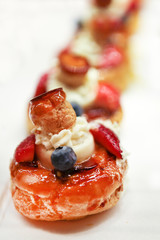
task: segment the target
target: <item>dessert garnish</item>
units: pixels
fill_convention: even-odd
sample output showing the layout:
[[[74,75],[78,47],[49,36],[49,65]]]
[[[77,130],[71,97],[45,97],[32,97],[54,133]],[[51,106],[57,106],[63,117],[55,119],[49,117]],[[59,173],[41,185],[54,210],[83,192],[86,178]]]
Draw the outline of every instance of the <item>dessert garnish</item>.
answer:
[[[88,62],[87,59],[81,56],[79,56],[69,52],[62,52],[59,56],[60,65],[62,69],[68,73],[73,74],[86,74],[89,68],[90,67]]]
[[[101,82],[103,83],[99,83],[97,91],[97,94],[95,100],[95,105],[98,107],[104,107],[102,108],[107,109],[112,112],[117,110],[120,106],[120,95],[119,91],[109,84],[105,83]]]
[[[102,107],[91,106],[90,108],[85,109],[85,113],[88,121],[90,121],[94,120],[98,118],[105,118],[103,119],[108,118],[112,115],[112,112],[107,109],[106,109]]]
[[[73,165],[75,166],[66,171],[60,171],[56,169],[55,169],[51,172],[55,173],[57,178],[63,181],[69,180],[68,179],[69,177],[75,174],[80,173],[94,169],[97,165],[96,161],[92,158],[88,158],[90,159],[86,161],[81,163],[82,164]]]
[[[127,11],[127,13],[131,13],[137,11],[139,9],[140,5],[140,1],[138,0],[132,0],[128,6],[126,13]]]
[[[108,46],[104,48],[102,53],[100,57],[99,63],[97,67],[100,68],[111,68],[119,66],[123,61],[124,59],[124,57],[121,50],[117,47],[113,46],[109,46],[108,48]]]
[[[17,148],[16,148],[14,157],[17,163],[18,162],[32,162],[34,160],[35,148],[35,136],[36,135],[32,134],[29,136],[20,143]]]
[[[77,30],[79,30],[83,29],[84,24],[82,20],[79,20],[76,22]]]
[[[66,101],[66,96],[61,87],[57,89],[53,90],[39,96],[31,100],[29,105],[30,109],[30,116],[34,124],[39,126],[40,127],[42,132],[49,132],[53,134],[59,133],[61,130],[70,128],[70,126],[72,126],[76,120],[76,115],[72,107],[69,102]]]
[[[60,68],[58,72],[58,77],[57,75],[58,80],[71,88],[75,88],[81,86],[85,83],[86,75],[90,67],[88,60],[84,57],[71,53],[68,49],[64,49],[59,55],[59,64]]]
[[[91,128],[90,130],[93,135],[94,138],[96,142],[100,144],[104,147],[111,153],[115,156],[120,159],[122,159],[122,151],[120,147],[120,142],[118,138],[114,132],[108,128],[107,128],[101,124],[97,124],[99,125],[95,128]]]
[[[75,112],[77,117],[82,115],[83,114],[83,110],[79,104],[75,102],[71,102],[71,104]]]
[[[48,73],[46,73],[42,75],[40,79],[36,88],[36,90],[34,96],[35,97],[46,92],[46,89],[48,77]]]
[[[59,147],[54,150],[51,156],[51,161],[56,170],[62,171],[63,172],[73,168],[73,167],[77,160],[77,157],[75,153],[71,147],[67,146],[61,146],[63,147]]]
[[[131,14],[135,12],[139,9],[140,5],[139,0],[132,0],[129,4],[125,12],[121,18],[121,22],[123,23],[127,22],[127,21]]]

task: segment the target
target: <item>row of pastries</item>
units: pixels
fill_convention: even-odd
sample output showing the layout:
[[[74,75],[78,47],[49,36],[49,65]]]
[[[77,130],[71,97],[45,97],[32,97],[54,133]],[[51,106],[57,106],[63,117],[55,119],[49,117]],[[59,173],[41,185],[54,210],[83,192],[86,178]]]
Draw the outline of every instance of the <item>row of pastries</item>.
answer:
[[[10,166],[12,198],[16,209],[23,215],[31,219],[51,221],[76,219],[101,212],[115,206],[118,201],[123,190],[123,184],[128,164],[126,154],[120,142],[119,135],[120,124],[123,114],[120,99],[121,95],[131,81],[132,77],[132,70],[130,61],[129,42],[130,36],[135,32],[141,0],[91,0],[87,14],[78,24],[77,29],[71,40],[55,57],[53,64],[39,80],[33,96],[28,105],[27,114],[27,124],[28,136],[17,146]]]

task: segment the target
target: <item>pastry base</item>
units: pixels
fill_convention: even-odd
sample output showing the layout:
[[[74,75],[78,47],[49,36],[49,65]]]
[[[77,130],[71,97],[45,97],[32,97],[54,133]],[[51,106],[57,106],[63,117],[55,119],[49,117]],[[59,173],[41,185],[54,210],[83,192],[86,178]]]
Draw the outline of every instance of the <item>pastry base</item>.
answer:
[[[123,92],[129,85],[133,80],[133,74],[131,64],[128,56],[125,62],[120,65],[121,66],[111,69],[103,69],[99,71],[99,81],[102,82],[106,82],[112,85],[116,88],[121,92]]]
[[[68,204],[68,210],[66,206],[65,211],[64,209],[56,208],[52,205],[52,201],[51,197],[41,197],[20,189],[16,187],[12,182],[11,187],[12,196],[15,207],[18,211],[20,213],[28,218],[36,220],[54,221],[61,220],[74,220],[82,218],[86,216],[96,214],[102,212],[111,208],[115,206],[118,201],[120,197],[120,193],[123,189],[123,185],[119,186],[109,197],[104,196],[103,198],[99,199],[95,199],[93,203],[88,203],[90,204],[84,203],[73,206],[73,204]],[[81,215],[81,209],[83,209],[83,215]],[[79,209],[79,214],[77,213],[77,209]],[[76,215],[74,215],[74,212],[76,212]],[[90,205],[90,207],[87,206]],[[69,210],[72,209],[71,211]]]

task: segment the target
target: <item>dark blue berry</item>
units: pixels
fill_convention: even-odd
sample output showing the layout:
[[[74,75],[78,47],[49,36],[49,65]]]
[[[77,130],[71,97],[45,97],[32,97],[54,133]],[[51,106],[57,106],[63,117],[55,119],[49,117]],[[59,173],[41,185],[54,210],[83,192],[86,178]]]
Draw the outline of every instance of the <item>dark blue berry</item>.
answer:
[[[80,30],[83,28],[83,22],[80,20],[79,19],[76,23],[77,29]]]
[[[63,172],[64,171],[68,171],[66,170],[72,169],[77,159],[77,157],[75,153],[72,148],[67,146],[62,146],[64,147],[59,147],[54,150],[51,156],[51,160],[52,164],[55,168],[55,169]]]
[[[80,105],[74,102],[71,102],[71,104],[76,114],[76,116],[81,116],[83,114],[83,110],[80,106]]]

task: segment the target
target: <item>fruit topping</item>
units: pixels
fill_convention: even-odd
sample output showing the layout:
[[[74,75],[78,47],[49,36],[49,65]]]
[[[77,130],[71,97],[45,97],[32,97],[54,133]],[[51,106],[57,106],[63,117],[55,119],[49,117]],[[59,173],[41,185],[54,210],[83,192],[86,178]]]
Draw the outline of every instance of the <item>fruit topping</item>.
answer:
[[[107,128],[101,124],[99,124],[98,127],[90,130],[93,135],[94,138],[96,142],[100,144],[104,147],[111,153],[117,157],[117,158],[122,159],[122,150],[120,148],[120,142],[118,138],[115,133],[108,128]]]
[[[36,90],[34,96],[35,97],[46,92],[46,88],[48,77],[48,73],[46,73],[42,75],[40,79],[36,88]]]
[[[94,2],[97,7],[103,7],[101,8],[106,7],[112,2],[112,1],[113,0],[95,0]]]
[[[32,160],[34,161],[28,162],[19,162],[20,165],[24,167],[31,167],[38,168],[38,164],[36,159]]]
[[[54,150],[51,156],[51,161],[56,170],[62,171],[63,172],[68,170],[72,168],[73,168],[73,167],[77,160],[77,157],[75,153],[72,148],[67,146],[62,146],[64,147],[59,147]]]
[[[77,30],[79,30],[83,29],[83,25],[84,25],[82,20],[78,20],[76,23],[77,27]]]
[[[31,135],[26,138],[26,139],[22,141],[16,149],[15,152],[14,157],[17,162],[32,162],[34,160],[35,146],[35,136],[36,135],[32,134]]]
[[[130,15],[138,10],[140,6],[139,0],[134,0],[130,2],[127,9],[121,18],[121,22],[124,24],[129,19]]]
[[[79,173],[83,173],[84,171],[88,171],[94,169],[97,165],[97,164],[94,159],[90,158],[88,158],[90,159],[86,161],[81,164],[78,164],[76,165],[72,168],[64,172],[61,172],[55,169],[54,170],[53,172],[56,174],[57,178],[61,179],[62,180],[67,180],[69,176],[70,177],[72,175]]]
[[[89,68],[90,67],[88,62],[86,58],[81,56],[78,56],[72,53],[66,52],[62,52],[59,56],[60,65],[62,69],[68,73],[73,74],[86,74]]]
[[[81,163],[82,164],[78,164],[74,166],[74,170],[72,171],[77,172],[87,171],[92,169],[96,167],[97,165],[97,164],[93,158],[88,158],[90,159],[86,161]]]
[[[124,57],[121,50],[116,47],[112,46],[105,48],[102,53],[100,59],[99,65],[96,67],[101,68],[111,68],[119,66],[123,61],[124,59]]]
[[[90,108],[85,110],[85,114],[86,114],[87,121],[89,121],[93,120],[97,118],[105,118],[105,119],[110,117],[111,116],[111,112],[106,109],[98,107],[91,106],[93,107]]]
[[[75,112],[77,117],[82,115],[83,114],[83,110],[80,106],[80,105],[74,102],[71,102],[71,104]]]
[[[116,89],[112,86],[110,84],[104,83],[99,83],[96,97],[95,101],[95,105],[98,107],[102,107],[109,110],[109,111],[113,112],[117,110],[120,106],[120,95],[117,89]]]
[[[139,0],[132,0],[127,9],[127,12],[128,14],[134,12],[138,10],[140,6],[138,5],[140,5]]]

